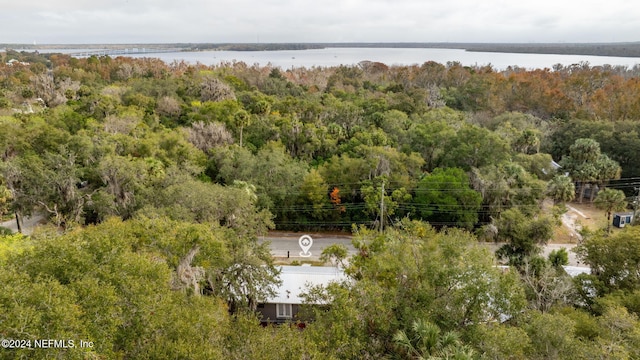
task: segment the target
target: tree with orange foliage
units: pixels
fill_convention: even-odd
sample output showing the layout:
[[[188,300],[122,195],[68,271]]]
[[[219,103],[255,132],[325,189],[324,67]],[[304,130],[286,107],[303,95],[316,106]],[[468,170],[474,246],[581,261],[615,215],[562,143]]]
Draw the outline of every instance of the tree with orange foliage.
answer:
[[[330,194],[330,200],[333,205],[338,212],[341,213],[345,212],[346,210],[345,206],[341,205],[340,191],[338,187],[334,187]]]

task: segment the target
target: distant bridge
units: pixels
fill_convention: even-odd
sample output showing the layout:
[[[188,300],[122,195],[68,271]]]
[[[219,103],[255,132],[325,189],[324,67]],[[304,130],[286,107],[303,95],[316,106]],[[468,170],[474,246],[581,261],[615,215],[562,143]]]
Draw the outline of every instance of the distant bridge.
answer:
[[[104,49],[94,50],[90,50],[79,52],[69,53],[68,55],[75,57],[107,56],[127,55],[144,54],[153,54],[160,53],[179,52],[184,49],[176,48],[164,48],[160,49],[156,48],[139,48],[135,47],[133,48]]]

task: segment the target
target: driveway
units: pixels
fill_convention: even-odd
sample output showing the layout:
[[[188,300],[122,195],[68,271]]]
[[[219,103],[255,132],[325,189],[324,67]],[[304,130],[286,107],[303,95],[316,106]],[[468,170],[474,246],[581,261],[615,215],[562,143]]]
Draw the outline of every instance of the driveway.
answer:
[[[31,217],[25,216],[22,220],[22,233],[26,235],[30,235],[33,231],[36,226],[42,224],[46,219],[41,215],[37,214]],[[16,223],[15,216],[12,220],[1,222],[0,226],[7,228],[14,232],[14,233],[18,231],[18,228]]]

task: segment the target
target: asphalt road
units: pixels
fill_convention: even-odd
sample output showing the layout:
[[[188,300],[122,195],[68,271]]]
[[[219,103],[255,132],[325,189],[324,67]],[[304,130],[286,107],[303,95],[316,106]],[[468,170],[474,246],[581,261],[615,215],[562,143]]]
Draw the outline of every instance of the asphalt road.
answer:
[[[312,233],[278,232],[272,232],[264,237],[260,237],[260,241],[269,241],[272,254],[276,257],[287,257],[287,252],[289,253],[289,257],[296,260],[317,260],[325,248],[333,244],[342,244],[347,247],[349,255],[355,254],[355,250],[351,243],[351,236],[347,235],[326,234]],[[299,244],[299,238],[304,235],[309,235],[312,239],[312,244],[308,251],[312,255],[307,257],[301,255],[302,249]]]
[[[349,255],[355,254],[356,252],[352,244],[350,235],[341,235],[313,233],[276,232],[272,232],[268,235],[260,238],[260,241],[269,241],[271,250],[274,257],[283,258],[287,258],[287,252],[289,252],[289,258],[296,260],[317,260],[320,256],[324,248],[333,244],[342,244],[347,247]],[[543,248],[542,256],[547,257],[551,251],[562,248],[566,248],[569,255],[569,266],[585,266],[579,263],[575,253],[571,251],[577,244],[549,244]],[[309,257],[301,256],[302,249],[299,244],[299,238],[303,235],[308,235],[312,237],[313,243],[309,251],[312,255]],[[493,251],[497,250],[502,244],[495,243],[479,243]]]
[[[258,238],[261,242],[269,241],[271,250],[274,257],[285,258],[289,255],[289,258],[296,260],[318,260],[323,250],[327,247],[333,244],[343,244],[347,249],[349,255],[354,255],[356,251],[351,242],[351,235],[342,234],[310,233],[287,232],[271,232],[266,236]],[[553,249],[566,248],[569,254],[569,265],[574,266],[581,266],[575,254],[571,250],[577,244],[549,244],[543,248],[543,256],[547,256]],[[29,235],[36,226],[44,220],[40,214],[35,216],[23,218],[23,233]],[[302,235],[307,235],[311,236],[313,242],[308,251],[312,255],[308,256],[302,256],[302,249],[299,244],[299,240]],[[0,223],[0,226],[8,228],[15,232],[18,230],[14,218],[12,220]],[[501,244],[489,243],[482,243],[491,250],[495,251]]]
[[[36,215],[30,217],[26,216],[22,218],[22,232],[26,235],[30,235],[35,227],[40,224],[44,221],[44,217],[40,215],[36,214]],[[0,223],[0,226],[7,228],[14,232],[14,233],[18,231],[18,228],[16,223],[15,216],[13,219],[5,222]]]

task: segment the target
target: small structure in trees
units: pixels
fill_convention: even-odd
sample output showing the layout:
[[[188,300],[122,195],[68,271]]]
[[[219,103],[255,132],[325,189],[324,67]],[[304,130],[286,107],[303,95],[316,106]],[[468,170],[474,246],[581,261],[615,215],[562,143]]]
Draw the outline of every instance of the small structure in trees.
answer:
[[[613,218],[613,226],[615,226],[619,228],[621,228],[625,227],[625,225],[633,223],[632,222],[634,217],[634,213],[632,212],[625,212],[621,213],[614,213]]]
[[[605,211],[607,215],[607,231],[610,232],[611,222],[611,216],[613,212],[625,210],[627,206],[627,202],[625,200],[625,194],[620,190],[608,189],[604,189],[598,193],[598,195],[595,200],[596,207]]]
[[[295,266],[282,266],[280,276],[282,284],[276,291],[275,296],[271,297],[264,303],[258,305],[258,310],[261,315],[261,322],[264,324],[274,323],[279,324],[298,320],[298,314],[301,305],[305,302],[303,294],[313,287],[326,286],[333,282],[341,281],[347,279],[343,270],[337,267]]]

